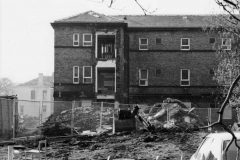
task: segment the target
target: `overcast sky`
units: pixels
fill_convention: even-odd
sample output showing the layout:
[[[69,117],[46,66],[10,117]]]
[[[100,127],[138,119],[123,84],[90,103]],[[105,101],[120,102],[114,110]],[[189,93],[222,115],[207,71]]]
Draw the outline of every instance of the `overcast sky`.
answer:
[[[103,3],[97,3],[101,0],[0,0],[0,78],[5,77],[10,78],[13,82],[18,83],[26,82],[37,77],[39,73],[50,76],[54,71],[54,32],[50,24],[52,21],[78,14],[90,10],[96,11],[96,12],[108,15],[119,15],[132,14],[143,15],[142,11],[133,0],[115,0],[116,2],[113,6],[113,8],[108,8],[109,1],[107,0]],[[164,15],[171,14],[177,15],[188,14],[211,14],[220,13],[219,7],[215,4],[214,0],[138,0],[145,8],[149,8],[150,12],[158,8],[154,14]]]

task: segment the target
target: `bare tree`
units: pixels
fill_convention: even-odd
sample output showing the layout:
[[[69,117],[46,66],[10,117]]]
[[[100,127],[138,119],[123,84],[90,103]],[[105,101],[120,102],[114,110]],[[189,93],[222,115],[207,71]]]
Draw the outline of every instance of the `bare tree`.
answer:
[[[139,1],[140,0],[131,0],[134,1],[139,8],[143,11],[144,15],[151,14],[155,12],[158,8],[157,7],[154,9],[150,9],[150,6],[146,7],[142,5]],[[116,9],[113,5],[114,5],[114,2],[115,4],[117,0],[87,0],[90,1],[98,3],[106,3],[109,8]],[[117,10],[121,10],[123,9],[119,9]],[[123,0],[118,0],[121,1]]]
[[[0,78],[0,96],[11,95],[12,93],[14,84],[10,79],[6,78]]]

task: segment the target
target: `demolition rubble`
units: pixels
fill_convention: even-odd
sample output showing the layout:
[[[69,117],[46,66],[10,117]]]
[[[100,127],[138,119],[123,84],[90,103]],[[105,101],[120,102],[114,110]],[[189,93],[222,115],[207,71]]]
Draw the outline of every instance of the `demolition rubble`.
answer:
[[[108,155],[114,158],[151,159],[156,159],[157,155],[162,159],[179,159],[183,155],[187,158],[189,158],[197,148],[203,136],[208,133],[197,131],[199,127],[203,125],[193,108],[189,108],[180,101],[175,99],[168,98],[162,104],[156,104],[152,107],[147,107],[135,106],[131,109],[112,108],[86,107],[82,107],[63,111],[57,114],[52,115],[41,125],[41,133],[43,137],[31,140],[21,140],[15,141],[16,144],[20,144],[28,148],[36,148],[39,140],[46,139],[48,143],[46,156],[49,158],[62,159],[107,159]],[[16,160],[24,154],[19,154],[15,156]]]

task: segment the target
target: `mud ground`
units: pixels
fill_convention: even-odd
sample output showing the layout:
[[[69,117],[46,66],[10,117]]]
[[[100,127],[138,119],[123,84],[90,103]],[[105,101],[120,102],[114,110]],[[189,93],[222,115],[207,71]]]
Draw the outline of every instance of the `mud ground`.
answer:
[[[197,148],[202,139],[207,133],[201,132],[182,133],[178,132],[159,132],[154,134],[141,130],[143,131],[131,132],[124,132],[113,134],[109,133],[96,136],[84,136],[68,138],[51,138],[47,139],[48,143],[47,151],[46,155],[48,159],[75,160],[105,160],[111,155],[115,159],[126,158],[140,160],[152,160],[159,156],[163,160],[167,159],[176,160],[180,160],[181,155],[184,155],[187,160],[194,152]],[[23,141],[17,141],[16,143],[32,149],[37,148],[38,142],[37,140],[25,140]],[[0,149],[1,160],[7,160],[7,146],[2,146]],[[24,152],[18,154],[14,154],[14,159],[25,159]]]

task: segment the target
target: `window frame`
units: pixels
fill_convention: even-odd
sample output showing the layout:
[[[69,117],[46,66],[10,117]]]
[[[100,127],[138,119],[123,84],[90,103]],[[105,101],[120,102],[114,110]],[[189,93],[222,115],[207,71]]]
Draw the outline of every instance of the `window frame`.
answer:
[[[36,98],[36,91],[35,90],[31,90],[31,100],[35,100]],[[34,93],[34,94],[33,95],[33,93]]]
[[[148,50],[148,38],[139,38],[139,50]],[[141,41],[142,39],[146,39],[147,40],[147,44],[142,44],[141,45]],[[147,49],[141,49],[141,47],[142,45],[146,45],[147,47]]]
[[[148,86],[148,77],[149,79],[148,74],[148,69],[147,69],[141,68],[143,69],[139,69],[139,82],[139,86]],[[147,70],[147,78],[145,79],[141,79],[141,74],[141,70]],[[141,80],[144,81],[145,81],[145,85],[142,85],[140,82]]]
[[[79,84],[79,80],[80,78],[79,77],[79,66],[73,66],[73,84]],[[75,68],[77,68],[77,73],[78,75],[76,77],[75,74]],[[75,78],[77,78],[78,80],[77,82],[75,82]]]
[[[180,86],[190,86],[190,74],[190,69],[182,69],[180,71]],[[188,72],[188,79],[183,79],[182,75],[182,71],[185,70],[189,71]],[[182,81],[188,81],[189,83],[188,85],[182,85]]]
[[[42,91],[43,95],[43,100],[47,100],[47,90],[44,90]]]
[[[181,38],[181,42],[180,47],[181,50],[190,50],[190,42],[190,38],[185,38]],[[183,46],[182,41],[185,39],[189,40],[188,41],[188,45],[184,45]],[[184,49],[181,47],[186,47],[187,46],[189,47],[188,49]]]
[[[221,49],[226,50],[231,50],[231,38],[222,38]],[[223,41],[226,39],[230,41],[230,44],[229,45],[225,45],[224,46]],[[223,49],[223,47],[226,47],[226,49]],[[229,48],[228,49],[228,47],[229,47]]]
[[[47,113],[47,105],[43,105],[42,108],[42,113],[45,114]]]
[[[74,33],[73,36],[73,46],[78,46],[79,46],[79,34],[78,33]],[[77,40],[75,39],[75,35],[77,35]],[[77,44],[75,45],[75,42],[77,42]]]
[[[92,76],[93,78],[92,71],[92,66],[83,66],[83,82],[84,84],[88,84],[92,83]],[[87,67],[91,67],[91,77],[86,77],[84,76],[85,72],[85,68]],[[91,79],[91,82],[85,82],[84,80],[85,78],[90,79]]]
[[[90,33],[84,33],[83,36],[83,46],[92,46],[92,42],[93,41],[92,34]],[[91,37],[91,41],[85,41],[85,35],[90,35]],[[90,45],[85,45],[84,43],[86,42],[91,43]]]

